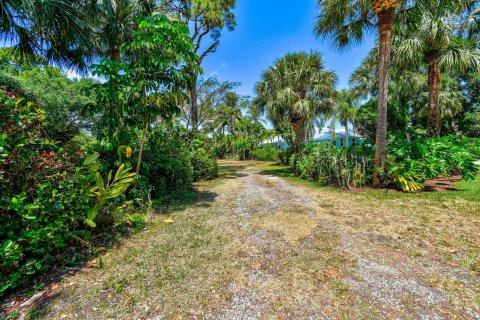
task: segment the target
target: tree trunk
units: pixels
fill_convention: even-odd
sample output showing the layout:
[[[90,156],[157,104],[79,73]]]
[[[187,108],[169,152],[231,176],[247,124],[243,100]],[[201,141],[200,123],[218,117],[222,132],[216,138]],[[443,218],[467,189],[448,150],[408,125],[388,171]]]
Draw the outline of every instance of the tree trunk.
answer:
[[[142,135],[138,159],[136,167],[136,174],[138,175],[140,170],[141,162],[144,148],[144,144],[146,139],[146,136],[148,131],[150,116],[148,116],[147,119]]]
[[[346,147],[350,146],[348,144],[349,140],[348,135],[348,121],[345,125],[345,145]]]
[[[439,106],[440,100],[440,76],[439,55],[436,51],[428,55],[428,119],[427,123],[428,133],[429,137],[439,137],[440,121],[440,110]]]
[[[195,82],[192,86],[191,91],[191,116],[192,130],[195,131],[198,129],[198,110],[197,91],[197,85],[196,80]]]
[[[352,122],[352,126],[353,140],[353,145],[356,146],[357,141],[356,130],[354,122]]]
[[[120,50],[117,48],[112,48],[110,51],[110,60],[114,61],[115,62],[120,62]]]
[[[378,90],[377,123],[376,134],[376,148],[374,166],[373,183],[373,187],[376,188],[384,186],[387,172],[386,161],[387,149],[386,151],[387,135],[387,111],[389,75],[391,60],[391,30],[395,14],[395,8],[389,8],[378,13],[379,41],[379,54],[378,75],[379,79]]]
[[[302,154],[303,152],[303,143],[304,145],[306,139],[305,128],[305,120],[300,116],[295,116],[291,119],[291,123],[293,135],[293,148],[295,153],[298,154]]]

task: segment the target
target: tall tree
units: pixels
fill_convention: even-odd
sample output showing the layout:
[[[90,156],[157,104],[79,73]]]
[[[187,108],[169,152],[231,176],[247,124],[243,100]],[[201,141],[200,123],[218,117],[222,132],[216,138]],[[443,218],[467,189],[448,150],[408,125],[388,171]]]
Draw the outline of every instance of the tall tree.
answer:
[[[349,137],[348,127],[349,123],[354,123],[354,120],[357,109],[357,101],[354,96],[353,93],[345,89],[338,92],[336,99],[336,105],[332,112],[329,116],[331,117],[331,122],[330,127],[332,132],[332,136],[335,137],[335,127],[338,122],[344,127],[345,133],[345,145],[348,146],[348,135]]]
[[[90,30],[83,11],[78,9],[78,1],[68,0],[3,0],[0,4],[0,41],[5,41],[13,46],[23,58],[29,58],[39,55],[49,61],[61,66],[86,68],[84,49],[88,46]]]
[[[315,28],[315,34],[333,38],[335,47],[344,48],[363,39],[364,34],[377,29],[379,46],[378,75],[378,94],[376,144],[376,148],[373,181],[373,186],[378,187],[384,184],[386,171],[387,115],[388,87],[390,73],[392,28],[397,8],[408,1],[396,0],[349,0],[345,1],[327,0],[316,0],[320,11]]]
[[[194,50],[199,56],[198,65],[202,64],[207,55],[216,51],[220,43],[221,33],[225,27],[230,31],[234,30],[236,24],[234,12],[232,12],[236,5],[236,0],[161,0],[161,8],[177,15],[191,27],[191,37],[194,44]],[[199,126],[198,110],[198,98],[197,85],[195,82],[190,90],[191,102],[191,109],[190,113],[192,127],[195,131]]]
[[[256,84],[257,99],[256,103],[259,108],[266,113],[268,118],[277,125],[286,121],[291,125],[293,150],[297,153],[302,153],[302,145],[306,142],[308,126],[319,116],[330,111],[334,105],[333,99],[337,77],[334,72],[326,69],[322,56],[318,52],[306,53],[289,53],[284,57],[275,61],[274,65],[263,72],[261,81]]]
[[[227,81],[223,82],[219,81],[216,77],[211,77],[204,79],[200,79],[197,83],[197,99],[198,103],[197,114],[197,125],[204,129],[209,130],[216,118],[216,113],[220,106],[224,101],[227,94],[231,92],[240,85],[238,82],[231,82]],[[188,129],[192,128],[191,106],[188,100],[181,105],[181,114],[180,121]]]
[[[415,28],[399,26],[398,45],[394,53],[394,62],[399,67],[411,65],[418,67],[426,65],[428,72],[428,112],[427,129],[430,137],[437,137],[440,133],[441,116],[440,118],[441,74],[446,71],[480,71],[480,52],[478,44],[462,37],[465,27],[470,29],[475,27],[475,23],[470,22],[468,12],[474,1],[470,0],[453,1],[435,0],[419,1],[410,9],[410,18]]]
[[[95,66],[94,74],[106,78],[108,82],[96,84],[96,90],[98,102],[90,111],[98,117],[100,122],[107,130],[107,139],[116,140],[117,146],[121,145],[130,144],[135,128],[143,128],[138,157],[136,172],[139,173],[143,150],[149,126],[158,118],[171,119],[179,113],[177,93],[187,90],[192,81],[193,75],[190,68],[198,57],[194,52],[187,25],[177,20],[171,20],[164,16],[155,15],[142,18],[139,22],[138,31],[134,33],[132,42],[122,46],[129,58],[125,64],[106,59],[102,59],[100,64]]]
[[[121,53],[120,46],[133,40],[133,36],[137,28],[137,21],[141,18],[152,14],[159,8],[156,0],[105,0],[101,1],[93,0],[88,0],[86,9],[90,18],[90,22],[93,26],[92,45],[96,55],[103,57],[109,57],[112,61],[119,62]]]

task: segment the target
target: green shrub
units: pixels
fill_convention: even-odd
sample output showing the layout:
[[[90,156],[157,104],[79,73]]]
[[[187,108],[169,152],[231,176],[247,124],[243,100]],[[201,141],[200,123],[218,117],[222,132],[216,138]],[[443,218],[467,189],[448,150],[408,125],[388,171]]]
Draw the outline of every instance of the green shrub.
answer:
[[[428,179],[434,179],[440,177],[445,177],[460,173],[464,179],[470,179],[474,178],[478,170],[474,163],[475,159],[470,150],[466,141],[458,140],[451,137],[443,137],[432,139],[419,139],[409,142],[402,139],[393,139],[388,145],[388,157],[389,171],[393,171],[389,167],[393,167],[404,172],[403,176],[415,177],[416,182],[422,182]]]
[[[214,179],[218,176],[218,165],[216,157],[209,153],[203,148],[193,149],[190,155],[190,161],[192,166],[193,172],[193,181],[202,181]]]
[[[261,148],[256,149],[250,152],[251,156],[256,160],[265,161],[276,161],[280,160],[278,158],[279,150],[278,150],[268,143],[267,145],[265,145]]]
[[[417,139],[409,142],[401,138],[392,138],[388,145],[387,152],[388,184],[406,192],[414,192],[422,189],[424,180],[460,174],[466,179],[471,179],[475,177],[479,169],[474,163],[478,146],[476,139],[453,137],[446,137],[431,139]],[[310,143],[306,145],[302,156],[294,155],[290,158],[290,164],[294,169],[296,174],[305,179],[313,180],[346,188],[353,186],[362,186],[369,182],[372,176],[373,156],[375,151],[374,147],[365,145],[350,147],[337,148],[327,143]]]
[[[95,207],[95,202],[92,196],[95,175],[98,166],[95,155],[88,158],[85,152],[73,146],[68,145],[60,146],[44,137],[43,132],[44,112],[33,108],[32,104],[16,97],[13,93],[0,90],[0,121],[2,125],[0,133],[0,279],[0,295],[6,290],[26,283],[30,277],[43,272],[64,261],[67,246],[83,245],[93,231],[86,223],[88,211]],[[117,193],[96,207],[97,213],[93,220],[102,219],[106,209],[114,205],[115,210],[122,201],[118,199],[122,192]]]
[[[145,180],[145,185],[149,190],[153,199],[162,202],[166,201],[175,196],[179,196],[192,188],[193,174],[193,169],[190,160],[190,151],[187,142],[190,136],[186,130],[179,128],[172,128],[168,129],[160,127],[156,127],[149,135],[146,145],[140,174]]]
[[[371,174],[370,169],[373,156],[372,149],[364,146],[357,146],[349,148],[346,147],[338,148],[329,143],[308,143],[305,147],[303,156],[296,159],[296,171],[298,175],[304,178],[321,182],[321,183],[332,184],[345,188],[349,188],[352,186],[362,186],[367,182],[367,177]]]

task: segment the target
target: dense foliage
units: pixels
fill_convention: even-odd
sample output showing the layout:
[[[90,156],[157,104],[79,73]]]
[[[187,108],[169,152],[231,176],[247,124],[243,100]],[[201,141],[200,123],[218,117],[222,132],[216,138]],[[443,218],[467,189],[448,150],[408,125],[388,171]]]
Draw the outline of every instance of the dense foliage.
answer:
[[[59,144],[47,138],[44,133],[45,112],[27,100],[16,96],[13,92],[0,90],[1,113],[0,168],[0,241],[1,245],[0,258],[0,293],[13,286],[24,283],[34,274],[50,269],[54,263],[61,261],[67,247],[76,245],[89,239],[92,227],[97,225],[106,227],[125,222],[126,211],[118,207],[121,202],[117,198],[122,196],[132,179],[109,184],[111,190],[100,190],[98,186],[106,186],[97,170],[99,166],[94,155],[89,156],[75,144]],[[76,257],[72,256],[69,261],[75,261]]]
[[[422,190],[424,180],[461,174],[464,179],[474,179],[479,168],[474,162],[478,154],[478,139],[459,138],[452,136],[434,139],[415,139],[410,142],[406,141],[403,137],[393,138],[388,147],[387,161],[388,175],[388,185],[402,190],[406,192],[412,192]],[[328,143],[311,143],[306,145],[302,156],[293,155],[290,161],[295,171],[300,177],[338,186],[344,188],[361,187],[371,182],[372,171],[371,164],[373,160],[374,150],[371,146],[365,145],[337,148]]]

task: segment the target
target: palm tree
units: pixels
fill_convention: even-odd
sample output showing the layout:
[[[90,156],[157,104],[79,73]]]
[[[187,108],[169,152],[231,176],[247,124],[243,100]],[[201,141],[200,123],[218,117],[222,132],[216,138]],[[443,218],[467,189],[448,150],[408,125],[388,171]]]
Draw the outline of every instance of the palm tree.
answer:
[[[465,13],[472,2],[471,0],[457,1],[429,0],[428,2],[420,1],[411,9],[411,19],[418,22],[418,26],[412,30],[400,27],[400,31],[398,48],[394,52],[394,61],[399,67],[411,65],[417,66],[428,65],[428,112],[427,129],[430,137],[437,137],[440,132],[440,103],[441,75],[442,71],[465,71],[469,69],[476,71],[480,70],[480,51],[477,43],[473,43],[460,36],[463,28],[468,22],[465,18]],[[471,23],[469,27],[474,27]]]
[[[256,104],[262,112],[266,113],[268,118],[275,124],[287,121],[290,125],[292,133],[292,142],[293,150],[297,153],[302,153],[302,146],[306,141],[308,127],[322,113],[326,113],[333,109],[334,102],[332,98],[335,92],[334,87],[337,80],[336,74],[330,70],[326,70],[322,56],[317,52],[301,53],[289,53],[284,57],[275,61],[274,65],[270,67],[262,73],[262,80],[256,84],[257,99]]]
[[[217,111],[216,117],[214,121],[218,129],[225,135],[225,128],[229,134],[233,134],[234,132],[235,124],[241,119],[242,115],[241,109],[239,104],[240,102],[240,98],[237,93],[231,92],[226,92],[222,102],[219,106]]]
[[[391,50],[392,28],[397,8],[408,1],[398,0],[347,0],[343,1],[331,0],[316,0],[320,11],[315,28],[316,34],[328,37],[333,37],[335,46],[339,48],[345,48],[353,43],[361,41],[365,33],[378,29],[379,35],[378,40],[379,44],[378,77],[378,99],[377,116],[376,147],[373,182],[373,186],[377,187],[384,183],[384,175],[386,171],[387,116],[387,109],[389,74],[391,59]]]
[[[86,68],[84,49],[88,47],[90,30],[86,22],[86,17],[79,8],[77,1],[65,0],[3,0],[0,6],[0,41],[5,41],[12,44],[22,58],[31,58],[39,55],[48,62],[53,62],[60,66]]]
[[[330,115],[331,119],[330,127],[332,132],[332,137],[335,137],[335,127],[338,122],[345,128],[345,146],[348,146],[348,124],[353,123],[357,110],[356,100],[351,92],[345,89],[339,92],[337,96],[337,100],[336,107]]]
[[[94,0],[90,0],[87,11],[91,18],[91,22],[94,27],[96,54],[104,57],[107,56],[113,61],[120,62],[120,46],[125,43],[129,42],[133,39],[133,35],[137,28],[137,20],[142,17],[150,15],[158,9],[157,1],[153,0],[106,0],[100,1]]]
[[[460,80],[450,76],[443,76],[441,80],[441,85],[442,89],[439,95],[439,123],[438,130],[440,133],[445,126],[454,133],[457,134],[458,130],[455,123],[455,117],[463,111],[464,109],[463,105],[465,101],[465,93]],[[413,110],[418,118],[422,119],[428,119],[429,113],[429,99],[430,95],[425,91],[415,97],[417,98],[413,100]]]

